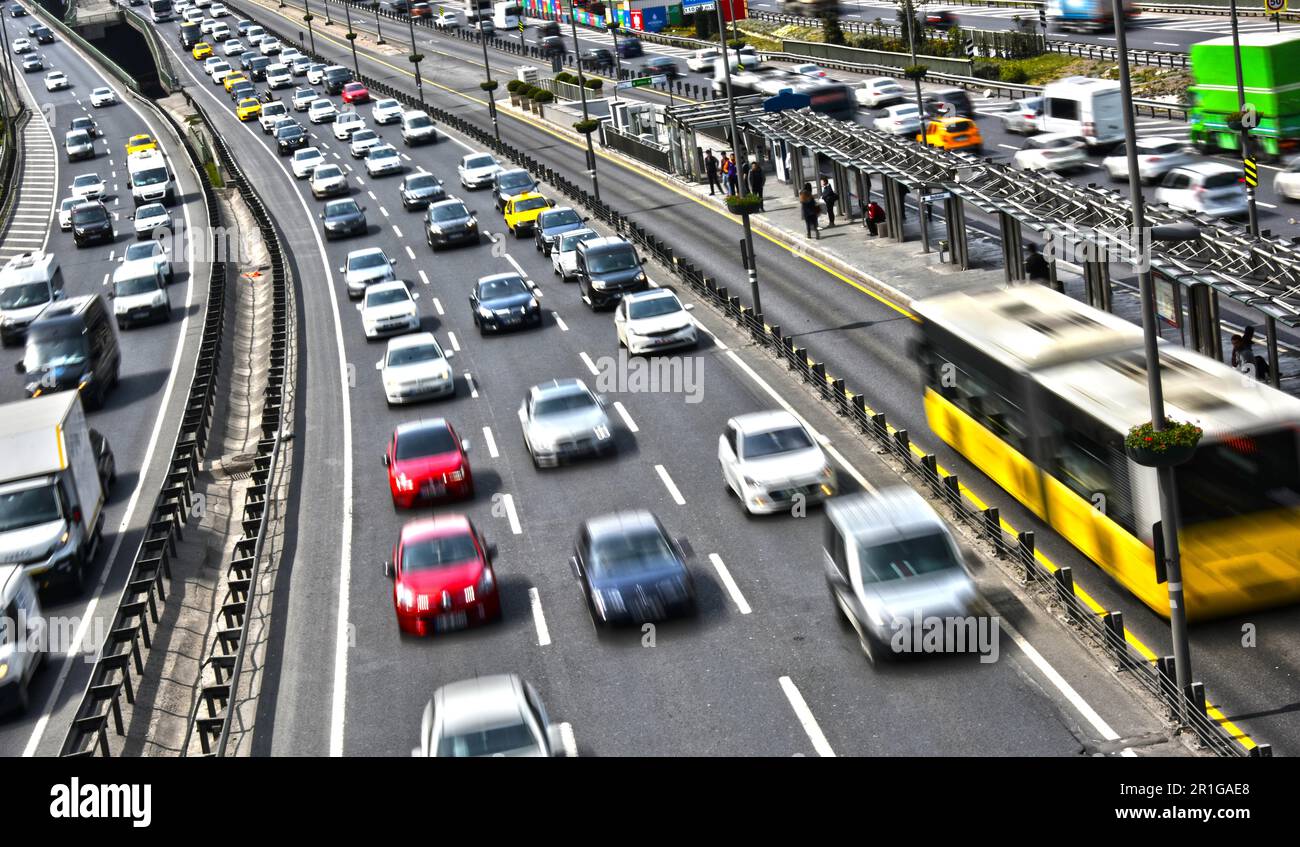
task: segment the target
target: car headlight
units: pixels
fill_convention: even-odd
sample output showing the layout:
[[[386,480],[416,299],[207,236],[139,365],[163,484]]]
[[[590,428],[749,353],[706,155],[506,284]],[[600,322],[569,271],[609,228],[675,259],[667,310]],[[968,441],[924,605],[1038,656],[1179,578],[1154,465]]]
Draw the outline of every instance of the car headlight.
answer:
[[[638,274],[635,281],[638,283],[646,282],[647,277],[644,272]]]
[[[465,476],[465,472],[463,468],[460,468],[447,474],[447,480],[453,482],[459,482],[464,480]]]
[[[593,428],[593,433],[597,439],[602,441],[611,438],[612,434],[608,426],[602,424]]]
[[[547,452],[554,451],[556,444],[556,438],[553,436],[538,436],[529,438],[534,449]]]
[[[414,606],[415,602],[414,592],[408,587],[400,583],[397,586],[397,597],[399,605],[403,606],[409,610]]]
[[[602,280],[596,279],[591,281],[592,289],[599,290],[605,290],[606,286],[606,282]]]
[[[395,480],[398,490],[404,492],[409,492],[414,490],[415,486],[414,482],[404,473]]]
[[[451,373],[450,368],[446,367],[442,367],[435,375],[440,380],[447,380],[451,378]]]
[[[8,674],[9,666],[7,662],[0,662],[0,680],[4,680]]]
[[[530,311],[536,310],[539,308],[539,304],[536,298],[534,297],[528,301],[526,305],[526,309]]]
[[[493,317],[493,311],[484,306],[480,306],[478,312],[481,318],[489,318]]]
[[[600,605],[616,612],[622,612],[626,610],[626,605],[620,591],[615,589],[597,591],[597,597]]]
[[[428,228],[430,233],[434,235],[441,235],[443,230],[441,226],[434,224],[430,224]]]
[[[440,600],[440,605],[445,609],[451,609],[453,601],[451,593],[445,590],[441,593]]]

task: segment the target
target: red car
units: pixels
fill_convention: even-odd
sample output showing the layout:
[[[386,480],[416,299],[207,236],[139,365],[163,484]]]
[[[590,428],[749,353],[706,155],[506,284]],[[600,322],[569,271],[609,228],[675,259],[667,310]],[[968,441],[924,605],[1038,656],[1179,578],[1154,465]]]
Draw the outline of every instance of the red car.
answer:
[[[391,561],[385,562],[385,573],[393,582],[393,601],[400,632],[423,636],[431,633],[451,631],[501,618],[501,606],[492,564],[496,554],[495,545],[484,542],[468,518],[462,515],[445,515],[416,521],[404,525]]]
[[[341,95],[344,103],[350,104],[365,103],[370,101],[370,95],[368,89],[362,82],[348,82],[343,88]]]
[[[395,431],[383,459],[388,469],[390,488],[394,509],[411,508],[421,501],[449,499],[468,499],[474,497],[474,484],[467,456],[469,443],[459,439],[449,422],[442,418],[403,423]]]

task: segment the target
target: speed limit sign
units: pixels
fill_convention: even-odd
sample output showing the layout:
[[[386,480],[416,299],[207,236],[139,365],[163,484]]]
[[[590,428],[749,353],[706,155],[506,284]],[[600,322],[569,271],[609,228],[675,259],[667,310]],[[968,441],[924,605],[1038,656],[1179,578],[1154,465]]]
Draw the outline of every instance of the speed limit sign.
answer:
[[[1287,0],[1264,0],[1265,11],[1270,14],[1275,14],[1287,11]]]

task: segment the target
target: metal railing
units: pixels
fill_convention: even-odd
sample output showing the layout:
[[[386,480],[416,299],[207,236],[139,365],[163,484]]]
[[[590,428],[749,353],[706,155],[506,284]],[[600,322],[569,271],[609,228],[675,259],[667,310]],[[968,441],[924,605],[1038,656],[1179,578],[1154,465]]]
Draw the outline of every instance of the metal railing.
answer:
[[[3,131],[0,135],[0,235],[6,231],[18,196],[16,175],[22,153],[20,137],[20,132],[30,115],[25,102],[15,88],[12,93],[0,92],[0,101],[4,106],[0,119],[4,122]],[[0,74],[0,86],[6,86],[7,78]]]
[[[823,362],[786,335],[782,327],[755,313],[718,280],[706,276],[686,254],[525,151],[496,139],[492,132],[458,113],[420,102],[405,89],[363,74],[360,78],[374,94],[394,98],[411,108],[422,108],[439,122],[515,163],[580,206],[651,255],[697,295],[747,333],[756,345],[785,363],[826,404],[853,423],[862,436],[894,457],[908,473],[918,477],[937,497],[944,500],[963,523],[975,530],[999,558],[1011,560],[1025,585],[1054,611],[1063,611],[1070,622],[1069,631],[1084,643],[1101,648],[1126,672],[1165,704],[1171,717],[1177,715],[1180,696],[1188,717],[1186,725],[1207,749],[1221,756],[1271,756],[1270,746],[1243,742],[1224,727],[1225,721],[1211,717],[1200,682],[1188,693],[1179,692],[1174,682],[1170,657],[1151,662],[1126,643],[1121,612],[1095,613],[1076,596],[1069,568],[1049,568],[1036,558],[1032,531],[1009,536],[1003,529],[997,507],[979,508],[965,495],[956,475],[939,473],[935,455],[925,454],[911,444],[907,431],[890,426],[883,415],[869,408],[863,395],[849,388],[845,380],[828,373]],[[322,62],[326,58],[278,31],[275,36]],[[262,24],[269,33],[275,27]]]

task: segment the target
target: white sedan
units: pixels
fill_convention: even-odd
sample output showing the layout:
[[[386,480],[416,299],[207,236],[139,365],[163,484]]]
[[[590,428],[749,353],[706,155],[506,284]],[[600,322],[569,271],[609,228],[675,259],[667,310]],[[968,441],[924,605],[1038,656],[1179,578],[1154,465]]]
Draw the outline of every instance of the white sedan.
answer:
[[[325,163],[325,159],[321,151],[312,145],[295,151],[291,163],[291,168],[295,178],[304,179],[311,175],[316,167]]]
[[[337,114],[337,111],[332,101],[322,97],[318,97],[312,101],[307,109],[308,118],[311,123],[316,124],[333,121]]]
[[[672,291],[660,288],[625,295],[615,311],[614,320],[619,347],[625,348],[630,355],[649,354],[657,351],[680,347],[695,347],[698,342],[697,327],[688,313],[694,306],[682,303]]]
[[[90,100],[93,107],[99,108],[117,103],[117,98],[113,89],[106,87],[99,87],[91,91]]]
[[[289,87],[293,84],[292,74],[288,66],[283,64],[273,64],[267,67],[265,77],[268,89],[273,90]]]
[[[397,150],[390,145],[384,144],[371,149],[365,158],[365,165],[368,175],[372,177],[398,173],[404,170],[401,158]]]
[[[69,88],[70,84],[65,74],[61,71],[56,70],[47,73],[44,79],[45,87],[51,92]]]
[[[501,166],[492,155],[485,153],[472,153],[463,157],[457,169],[461,185],[470,190],[488,187],[492,184],[497,172],[501,170]]]
[[[1061,133],[1052,133],[1033,136],[1026,141],[1024,149],[1017,151],[1012,160],[1014,165],[1024,170],[1039,170],[1057,172],[1073,171],[1087,166],[1086,143],[1082,137]]]
[[[364,128],[366,122],[357,112],[349,111],[336,116],[332,130],[335,138],[341,141],[347,141],[354,131]]]
[[[1172,169],[1193,163],[1196,155],[1186,141],[1167,137],[1137,138],[1137,161],[1140,180],[1149,183],[1156,182]],[[1126,180],[1128,176],[1128,162],[1125,144],[1121,143],[1103,159],[1102,166],[1113,181]]]
[[[168,251],[159,240],[151,239],[128,245],[122,257],[118,258],[120,262],[143,260],[150,260],[159,271],[161,271],[169,284],[173,281],[173,271]]]
[[[385,357],[375,365],[380,372],[386,401],[391,405],[402,404],[435,397],[454,395],[456,390],[454,376],[448,360],[454,356],[453,351],[443,351],[432,333],[420,332],[398,336],[388,341]]]
[[[106,191],[106,185],[98,174],[83,174],[75,177],[73,182],[69,187],[74,197],[80,199],[100,199]]]
[[[208,13],[213,19],[226,17],[229,13],[227,8],[221,3],[215,2],[208,7]]]
[[[594,230],[584,228],[562,234],[557,240],[551,252],[554,274],[565,281],[575,278],[577,274],[576,259],[578,245],[587,240],[599,236]]]
[[[798,74],[815,78],[825,78],[827,75],[826,71],[816,64],[809,63],[794,66],[789,70]]]
[[[356,305],[360,312],[365,336],[369,340],[385,336],[420,331],[420,318],[415,300],[418,295],[412,294],[404,281],[395,280],[368,286],[363,302]]]
[[[397,99],[382,99],[375,102],[372,108],[372,120],[379,125],[385,125],[399,122],[403,113],[403,107]]]
[[[1300,157],[1289,162],[1285,169],[1279,172],[1274,179],[1274,190],[1281,198],[1287,201],[1293,201],[1300,200]]]
[[[161,203],[150,203],[139,206],[132,217],[134,222],[134,228],[137,238],[149,238],[157,228],[170,228],[172,221],[167,208]]]
[[[12,47],[14,53],[19,54],[23,54],[32,51],[34,48],[30,40],[26,38],[18,38],[14,40]]]
[[[223,55],[227,57],[240,55],[247,49],[243,42],[238,39],[229,39],[223,43],[221,47]]]
[[[61,201],[58,213],[59,224],[62,231],[70,231],[72,227],[71,218],[73,208],[84,201],[81,197],[72,196]]]
[[[821,448],[808,431],[792,413],[778,410],[743,415],[730,419],[718,442],[718,456],[725,485],[739,497],[747,511],[755,514],[785,511],[802,504],[824,500],[836,492],[836,475]]]
[[[383,139],[372,130],[366,129],[361,129],[353,132],[350,138],[349,150],[352,156],[357,159],[365,158],[371,149],[384,144]]]
[[[347,176],[338,165],[330,164],[319,164],[310,174],[310,186],[313,196],[317,199],[322,199],[349,192]]]
[[[854,90],[855,98],[860,106],[872,108],[877,108],[904,101],[907,97],[907,92],[897,80],[885,77],[879,77],[865,80],[855,85]]]
[[[920,112],[916,104],[899,104],[886,108],[884,114],[874,120],[873,125],[875,129],[897,136],[909,136],[920,132],[921,126]]]
[[[276,55],[282,51],[282,46],[278,39],[268,37],[262,40],[258,48],[264,56]]]

